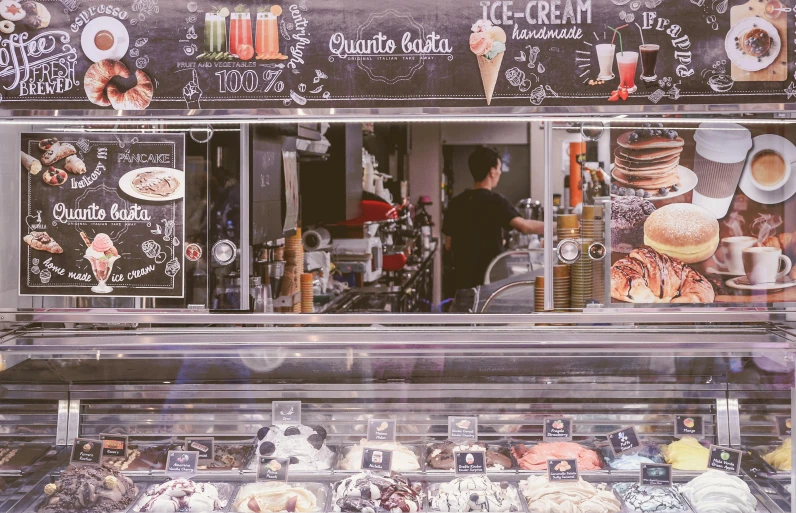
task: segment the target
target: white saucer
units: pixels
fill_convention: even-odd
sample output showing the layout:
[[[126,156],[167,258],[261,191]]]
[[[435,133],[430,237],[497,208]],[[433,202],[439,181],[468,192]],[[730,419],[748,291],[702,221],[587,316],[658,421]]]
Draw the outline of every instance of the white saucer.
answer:
[[[773,64],[782,49],[780,36],[776,28],[768,21],[759,17],[751,17],[744,19],[731,28],[728,32],[725,38],[725,50],[730,60],[743,71],[754,72],[762,70]],[[759,58],[746,54],[738,48],[736,38],[740,38],[742,34],[755,27],[761,28],[766,31],[771,38],[771,47],[767,55]]]
[[[735,277],[744,276],[744,274],[740,274],[734,273],[727,271],[721,271],[713,267],[709,267],[705,270],[705,274],[724,276],[730,276]]]
[[[796,146],[787,139],[778,135],[767,134],[754,137],[752,148],[749,153],[739,184],[740,189],[747,197],[756,202],[768,205],[783,203],[796,193],[796,170],[792,166],[790,178],[778,189],[771,191],[763,191],[755,185],[751,177],[751,163],[755,155],[761,151],[769,149],[779,152],[788,164],[796,162]]]
[[[105,59],[116,60],[121,60],[126,54],[129,47],[129,34],[125,26],[117,19],[107,16],[103,16],[94,19],[87,24],[83,30],[81,37],[81,47],[85,56],[94,62],[97,62]],[[106,30],[114,36],[116,43],[114,47],[109,50],[103,51],[97,48],[94,42],[95,37],[101,30]]]
[[[119,187],[124,193],[133,198],[145,201],[154,202],[165,202],[178,200],[183,198],[185,194],[185,173],[179,170],[161,167],[148,167],[134,170],[127,173],[120,178],[119,183]],[[165,170],[170,172],[177,178],[180,183],[178,188],[169,196],[160,197],[148,196],[140,193],[133,188],[132,182],[138,174],[148,171],[153,171],[156,170]]]
[[[726,283],[727,286],[736,289],[754,291],[764,291],[788,288],[796,286],[796,281],[791,280],[787,277],[775,283],[771,283],[752,285],[749,282],[748,277],[743,276],[742,276],[728,280]]]

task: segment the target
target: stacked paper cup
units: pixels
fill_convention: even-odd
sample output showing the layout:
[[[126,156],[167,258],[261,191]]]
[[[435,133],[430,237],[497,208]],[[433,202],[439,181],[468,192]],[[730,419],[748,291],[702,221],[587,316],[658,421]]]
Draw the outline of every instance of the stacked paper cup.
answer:
[[[301,282],[301,313],[314,313],[314,308],[313,301],[314,297],[313,286],[313,273],[303,273],[300,278]]]
[[[557,217],[557,223],[556,221],[558,240],[560,241],[564,239],[579,239],[580,235],[579,222],[576,214],[562,214]]]
[[[298,228],[295,235],[290,236],[286,240],[285,249],[286,259],[288,254],[293,254],[295,265],[295,271],[292,276],[294,281],[293,291],[299,291],[301,288],[301,277],[304,267],[304,248],[302,238],[302,233],[300,228]],[[301,302],[296,302],[293,306],[293,313],[301,313]],[[288,258],[288,267],[291,261]]]
[[[545,311],[544,298],[544,276],[536,276],[534,286],[534,302],[535,312],[541,312]]]
[[[571,266],[567,265],[555,265],[553,268],[553,275],[554,279],[553,288],[554,310],[559,311],[563,311],[570,308],[571,298]]]
[[[604,240],[605,223],[603,217],[603,206],[588,205],[583,207],[583,217],[581,222],[583,239],[590,240]]]

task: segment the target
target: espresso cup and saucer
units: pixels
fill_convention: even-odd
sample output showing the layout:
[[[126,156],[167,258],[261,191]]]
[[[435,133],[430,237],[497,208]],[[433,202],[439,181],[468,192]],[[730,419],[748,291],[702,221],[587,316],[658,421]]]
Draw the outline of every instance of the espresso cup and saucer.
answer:
[[[107,59],[112,60],[120,60],[125,56],[129,48],[129,34],[125,26],[118,19],[107,16],[101,16],[90,21],[84,28],[81,37],[81,47],[86,57],[95,62]]]
[[[741,259],[745,275],[726,281],[727,286],[737,289],[755,291],[768,291],[796,286],[796,281],[791,280],[788,276],[792,268],[792,262],[780,249],[772,247],[762,247],[752,246],[741,249]]]
[[[753,138],[753,145],[746,162],[739,186],[744,194],[754,201],[767,205],[778,204],[787,200],[796,193],[796,175],[793,171],[793,167],[796,163],[796,146],[786,139],[780,136],[771,134],[766,134]]]

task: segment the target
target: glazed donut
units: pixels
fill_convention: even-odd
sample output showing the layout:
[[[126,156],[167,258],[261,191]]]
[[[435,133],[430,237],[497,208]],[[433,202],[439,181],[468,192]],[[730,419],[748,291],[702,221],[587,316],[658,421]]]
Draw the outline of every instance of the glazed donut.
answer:
[[[0,33],[6,34],[10,34],[14,32],[15,28],[15,24],[11,21],[7,20],[4,20],[0,21]]]

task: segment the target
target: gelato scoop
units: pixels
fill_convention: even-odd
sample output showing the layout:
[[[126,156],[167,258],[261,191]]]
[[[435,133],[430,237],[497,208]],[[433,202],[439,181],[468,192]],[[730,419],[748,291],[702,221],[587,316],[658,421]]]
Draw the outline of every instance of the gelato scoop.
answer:
[[[667,487],[654,487],[644,486],[637,483],[631,485],[623,484],[616,487],[617,491],[621,494],[625,503],[632,511],[641,512],[654,512],[677,513],[690,511],[683,500],[675,490]]]
[[[210,483],[198,483],[185,479],[180,478],[160,484],[149,489],[141,500],[139,507],[133,509],[137,512],[144,513],[158,513],[191,512],[209,513],[223,509],[225,504],[220,501],[218,489]]]
[[[547,470],[547,459],[577,459],[579,471],[598,470],[602,468],[601,460],[596,452],[573,442],[552,442],[536,444],[529,449],[524,444],[517,445],[512,448],[512,452],[522,470]]]
[[[64,471],[56,482],[48,484],[45,488],[46,498],[38,509],[38,513],[62,513],[85,512],[89,513],[123,511],[134,501],[138,494],[138,489],[132,481],[118,471],[107,466],[99,467],[84,466],[80,467],[70,466]]]
[[[701,445],[699,441],[691,437],[685,437],[661,448],[661,451],[667,463],[672,465],[673,468],[678,470],[699,471],[706,470],[709,453],[709,449]]]
[[[621,509],[621,504],[617,496],[602,485],[596,486],[581,479],[575,481],[549,482],[545,476],[532,476],[520,483],[520,489],[527,501],[530,513],[618,513]]]
[[[663,459],[660,454],[658,446],[644,445],[638,453],[634,454],[622,454],[618,457],[614,457],[610,454],[610,448],[604,447],[603,454],[609,467],[614,470],[639,470],[642,463],[663,463]]]
[[[321,426],[311,427],[303,425],[295,426],[288,426],[276,425],[269,427],[264,427],[259,430],[257,436],[257,455],[278,458],[291,458],[290,471],[306,471],[327,470],[331,468],[335,455],[325,444],[328,432]]]
[[[310,490],[294,484],[271,482],[269,483],[250,483],[241,488],[234,503],[233,510],[239,513],[310,513],[319,510],[316,497]]]
[[[97,258],[110,258],[118,256],[118,251],[115,247],[111,238],[107,234],[101,233],[97,234],[92,242],[84,232],[80,234],[87,246],[86,256]]]
[[[764,460],[778,470],[785,471],[790,471],[792,468],[792,457],[791,453],[792,447],[792,441],[788,437],[780,447],[769,453],[763,456]]]
[[[451,441],[446,441],[430,444],[427,461],[428,467],[438,470],[454,470],[454,451],[486,451],[486,456],[487,468],[491,470],[503,470],[512,468],[512,463],[509,457],[493,449],[500,448],[496,446],[488,446],[485,442],[463,443],[458,443]]]
[[[357,513],[391,512],[396,513],[414,513],[419,510],[423,501],[422,488],[399,474],[394,473],[388,477],[382,477],[367,472],[354,475],[334,485],[333,510],[338,513],[344,512]]]
[[[695,509],[697,513],[755,513],[757,506],[757,500],[752,494],[748,485],[741,478],[715,470],[708,470],[680,489],[682,493]]]
[[[362,439],[359,444],[351,448],[345,458],[341,462],[339,467],[343,470],[360,470],[363,450],[365,448],[387,451],[392,451],[392,470],[396,472],[416,471],[420,469],[419,459],[417,455],[410,449],[398,442],[378,442]]]
[[[431,498],[431,510],[443,512],[469,512],[473,511],[494,512],[513,512],[521,510],[516,490],[510,487],[508,483],[492,483],[486,475],[474,475],[466,477],[457,478],[450,482],[441,485],[437,494]]]

